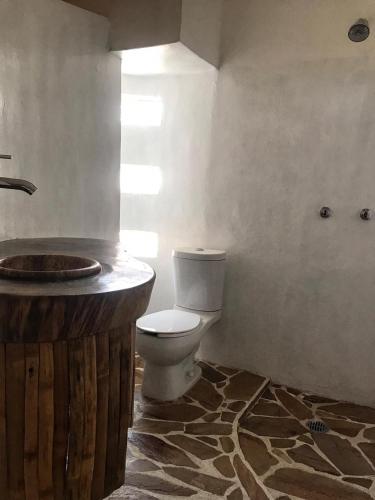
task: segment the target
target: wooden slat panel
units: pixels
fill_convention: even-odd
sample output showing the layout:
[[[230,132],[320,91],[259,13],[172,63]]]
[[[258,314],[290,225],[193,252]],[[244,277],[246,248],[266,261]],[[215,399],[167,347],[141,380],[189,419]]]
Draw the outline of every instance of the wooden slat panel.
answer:
[[[39,500],[38,468],[38,420],[39,374],[39,344],[25,344],[25,434],[24,457],[24,476],[25,482],[26,500]]]
[[[0,344],[0,490],[7,499],[8,495],[7,468],[7,444],[6,421],[6,371],[5,348],[5,344]]]
[[[92,500],[97,500],[102,499],[104,495],[105,483],[107,440],[108,414],[109,382],[109,338],[108,334],[97,336],[96,341],[97,384],[97,409],[96,442],[95,461],[93,482],[92,489]]]
[[[54,443],[53,466],[53,472],[54,494],[55,500],[66,500],[66,473],[69,425],[69,384],[68,361],[68,348],[66,342],[58,342],[54,344],[54,390],[55,394],[54,401]]]
[[[83,366],[84,362],[83,345],[82,340],[69,341],[69,368],[70,390],[70,428],[69,439],[68,462],[67,485],[67,498],[70,500],[81,500],[79,491],[83,446],[84,416],[83,411],[85,402],[84,395],[84,383]]]
[[[23,344],[7,344],[6,349],[6,408],[7,430],[7,451],[9,494],[9,500],[25,500],[24,470],[24,448],[25,424],[24,420],[25,410],[25,371],[24,348]]]
[[[80,500],[90,500],[93,476],[95,453],[96,431],[97,384],[96,375],[96,343],[94,337],[87,337],[83,339],[84,357],[84,384],[85,396],[84,419],[84,427],[83,446],[82,461],[80,483]]]
[[[128,324],[123,330],[121,337],[121,356],[120,361],[121,365],[120,384],[120,415],[119,438],[117,465],[117,478],[120,483],[124,483],[125,473],[126,454],[127,442],[128,428],[132,413],[131,408],[133,396],[133,379],[134,357],[132,342],[132,325]]]
[[[53,500],[53,445],[54,423],[54,375],[53,352],[53,344],[49,343],[40,343],[40,349],[39,372],[39,498]]]
[[[117,460],[119,437],[120,413],[120,356],[121,342],[120,340],[121,330],[117,329],[109,332],[109,348],[110,358],[109,365],[110,369],[109,378],[109,398],[108,421],[107,457],[106,466],[105,494],[107,494],[117,487],[118,483],[117,474]]]
[[[135,368],[136,370],[135,361],[135,354],[136,332],[136,323],[131,324],[131,337],[129,340],[131,346],[131,350],[130,355],[131,364],[129,372],[132,378],[130,382],[129,381],[129,386],[131,390],[128,409],[129,415],[128,427],[132,427],[134,419],[134,403],[135,381]]]

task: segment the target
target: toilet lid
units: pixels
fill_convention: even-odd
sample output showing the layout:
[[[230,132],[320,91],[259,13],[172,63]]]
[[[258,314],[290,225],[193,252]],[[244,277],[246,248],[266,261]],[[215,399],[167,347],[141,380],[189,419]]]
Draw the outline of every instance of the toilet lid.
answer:
[[[157,334],[161,333],[166,334],[177,334],[187,332],[193,330],[199,326],[200,322],[200,316],[196,314],[178,310],[165,310],[144,316],[136,321],[137,326],[141,331]]]

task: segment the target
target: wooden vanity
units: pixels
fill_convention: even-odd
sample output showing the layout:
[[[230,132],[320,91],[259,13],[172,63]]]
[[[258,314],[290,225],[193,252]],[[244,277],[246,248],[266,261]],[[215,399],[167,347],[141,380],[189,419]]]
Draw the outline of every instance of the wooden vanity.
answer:
[[[0,495],[2,499],[95,500],[104,498],[123,484],[124,480],[128,428],[132,420],[135,322],[146,310],[155,278],[154,272],[149,266],[127,256],[120,244],[102,240],[65,238],[11,240],[0,243],[0,259],[11,256],[29,255],[27,272],[39,260],[35,256],[66,255],[79,258],[69,260],[76,263],[91,259],[102,266],[96,274],[77,279],[79,274],[72,280],[72,275],[43,279],[14,275],[10,278],[0,278]],[[5,262],[20,269],[24,264],[24,259],[10,259]],[[54,266],[59,259],[53,258],[47,261]],[[38,267],[35,272],[52,271]],[[57,271],[66,271],[63,264]]]

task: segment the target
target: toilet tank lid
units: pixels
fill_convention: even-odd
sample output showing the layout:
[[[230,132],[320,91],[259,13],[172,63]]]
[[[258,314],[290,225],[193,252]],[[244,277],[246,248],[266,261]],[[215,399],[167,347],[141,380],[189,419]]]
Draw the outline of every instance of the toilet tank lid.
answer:
[[[174,249],[172,253],[173,257],[185,259],[205,261],[216,261],[225,260],[226,256],[226,251],[221,250],[202,248],[196,247],[198,248],[180,248]]]

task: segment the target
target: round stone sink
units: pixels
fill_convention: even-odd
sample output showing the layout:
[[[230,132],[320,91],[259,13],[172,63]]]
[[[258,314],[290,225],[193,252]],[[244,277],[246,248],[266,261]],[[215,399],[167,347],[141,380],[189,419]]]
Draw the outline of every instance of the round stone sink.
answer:
[[[18,255],[10,256],[0,259],[0,278],[14,279],[34,281],[63,281],[82,278],[92,276],[98,274],[102,268],[99,262],[93,259],[84,257],[76,256],[53,254],[38,254],[36,255]]]

